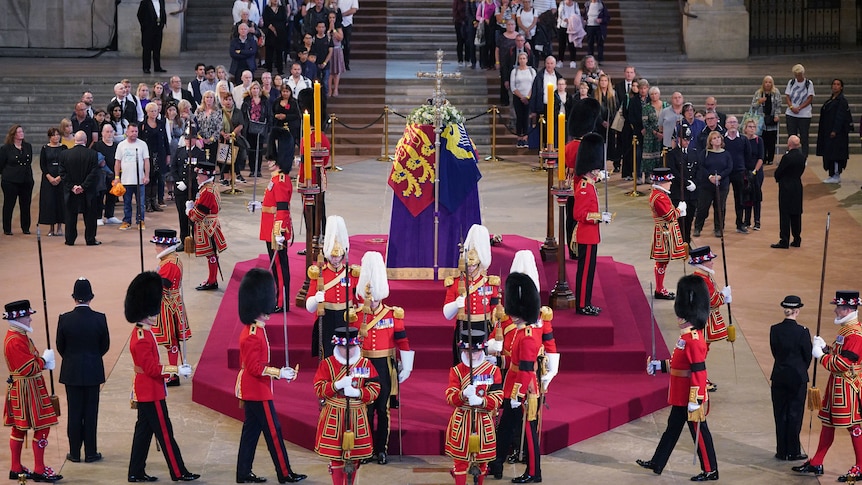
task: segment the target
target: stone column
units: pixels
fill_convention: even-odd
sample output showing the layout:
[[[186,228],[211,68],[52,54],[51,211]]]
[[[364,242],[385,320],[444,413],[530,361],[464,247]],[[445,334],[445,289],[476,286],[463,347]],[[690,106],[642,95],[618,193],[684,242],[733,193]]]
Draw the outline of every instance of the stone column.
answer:
[[[688,9],[690,13],[695,14],[698,18],[683,17],[683,33],[687,57],[691,60],[734,60],[747,59],[749,54],[749,15],[742,0],[688,0]]]
[[[118,51],[120,55],[130,57],[140,57],[142,52],[140,26],[137,19],[137,12],[140,2],[127,0],[117,5],[118,29]],[[171,12],[180,9],[176,2],[166,1],[167,22],[163,32],[163,39],[161,51],[161,58],[166,59],[175,58],[179,56],[181,50],[182,28],[184,21],[184,14],[170,15]]]
[[[840,32],[841,30],[840,43],[843,48],[855,48],[856,44],[856,4],[854,0],[842,0],[840,13]]]

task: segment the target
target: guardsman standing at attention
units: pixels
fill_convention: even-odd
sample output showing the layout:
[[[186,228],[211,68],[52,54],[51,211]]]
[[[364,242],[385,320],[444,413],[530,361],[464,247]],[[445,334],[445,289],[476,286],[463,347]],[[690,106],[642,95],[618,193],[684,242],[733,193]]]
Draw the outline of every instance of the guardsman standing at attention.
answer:
[[[313,326],[311,347],[312,355],[322,359],[331,356],[334,346],[332,338],[336,328],[355,324],[355,289],[358,283],[359,266],[348,267],[349,237],[344,219],[339,216],[334,215],[327,218],[322,255],[327,259],[323,267],[313,264],[307,269],[310,282],[306,300],[306,310],[310,313],[316,312],[318,316]],[[350,322],[345,321],[347,311]],[[322,304],[323,313],[318,310]]]
[[[658,370],[670,374],[670,384],[667,402],[672,406],[667,425],[651,460],[636,460],[637,465],[651,470],[656,474],[661,474],[666,465],[682,431],[683,424],[687,423],[694,440],[701,466],[702,472],[690,479],[696,482],[719,480],[716,458],[712,438],[706,420],[709,409],[708,394],[706,390],[707,376],[705,361],[708,350],[702,333],[709,314],[709,294],[703,279],[690,274],[679,280],[674,308],[681,334],[675,346],[670,360],[650,360],[647,365],[647,374],[654,375]]]
[[[53,350],[47,348],[40,356],[32,340],[27,335],[33,331],[31,317],[36,311],[31,308],[29,300],[20,300],[6,304],[3,317],[10,325],[4,341],[4,353],[10,376],[4,410],[4,425],[11,428],[10,444],[11,458],[9,480],[18,480],[21,474],[27,479],[42,482],[53,482],[63,479],[62,475],[55,474],[52,468],[45,466],[44,459],[50,427],[57,425],[58,420],[42,375],[43,370],[53,370],[55,365],[55,358]],[[28,429],[34,429],[32,447],[36,465],[31,472],[21,464],[21,454]]]
[[[218,254],[227,248],[226,240],[221,230],[218,216],[220,209],[220,195],[214,184],[214,178],[215,164],[208,160],[199,159],[195,168],[197,176],[198,192],[195,200],[186,202],[185,210],[189,218],[194,224],[195,256],[207,258],[209,272],[207,280],[195,288],[198,290],[214,290],[218,288],[217,276],[220,271]]]
[[[292,223],[290,211],[290,203],[293,189],[289,174],[289,167],[278,166],[274,160],[267,161],[272,175],[263,195],[259,239],[266,242],[267,252],[271,262],[275,256],[278,260],[271,265],[272,272],[276,287],[276,298],[277,302],[274,313],[278,313],[288,308],[288,302],[285,296],[289,293],[290,283],[290,273],[287,252],[288,242],[292,240]]]
[[[820,365],[829,372],[829,376],[818,415],[822,423],[820,438],[815,455],[802,465],[791,468],[796,472],[820,475],[824,473],[823,462],[834,438],[835,428],[846,428],[850,433],[856,462],[845,475],[839,476],[838,482],[853,482],[862,480],[862,428],[862,404],[860,394],[862,387],[862,364],[859,359],[862,354],[862,326],[859,322],[857,308],[861,301],[859,291],[838,291],[831,303],[836,306],[834,323],[839,326],[838,333],[831,347],[827,346],[823,338],[818,335],[813,338],[812,355],[816,361],[814,365]]]
[[[578,313],[582,315],[597,316],[602,309],[593,305],[591,299],[596,266],[597,246],[601,240],[599,225],[603,223],[610,223],[613,215],[608,212],[600,212],[597,191],[595,184],[603,178],[605,161],[603,151],[604,139],[596,133],[589,133],[582,138],[577,155],[575,174],[580,182],[574,189],[574,198],[573,217],[576,223],[573,240],[577,245],[577,255],[578,261],[575,291]]]
[[[367,415],[367,406],[375,400],[380,392],[379,378],[371,361],[361,356],[358,329],[351,327],[338,327],[332,339],[334,350],[333,354],[320,362],[314,378],[314,387],[317,397],[324,401],[317,426],[315,452],[322,457],[331,459],[329,467],[333,485],[353,485],[362,460],[370,457],[373,452],[373,441]]]
[[[485,359],[485,333],[468,329],[462,332],[459,346],[462,350],[460,363],[450,369],[448,386],[445,392],[447,403],[455,408],[446,429],[445,454],[454,459],[454,476],[456,485],[466,485],[468,475],[478,476],[477,484],[483,484],[489,462],[493,460],[496,450],[496,432],[494,428],[494,414],[502,402],[502,377],[499,369]]]
[[[201,476],[190,472],[185,467],[179,447],[174,439],[172,424],[167,409],[165,380],[174,373],[187,378],[192,374],[192,367],[186,364],[181,366],[160,365],[158,346],[151,330],[159,315],[162,296],[162,279],[157,272],[143,272],[135,277],[128,287],[124,303],[124,313],[127,321],[135,324],[129,343],[129,350],[133,360],[135,374],[131,399],[137,413],[128,471],[128,482],[153,482],[159,479],[146,474],[145,469],[149,448],[154,434],[165,458],[172,481],[193,481]]]
[[[650,177],[653,183],[649,198],[649,202],[654,222],[654,230],[650,257],[655,260],[655,288],[654,299],[673,300],[675,295],[664,287],[665,272],[669,261],[686,258],[686,246],[681,233],[678,220],[686,215],[687,206],[685,201],[681,201],[678,207],[674,207],[670,198],[670,188],[674,177],[669,168],[659,167],[653,169]]]
[[[259,438],[263,434],[275,468],[279,483],[294,483],[305,479],[306,475],[292,472],[282,434],[282,430],[273,403],[273,380],[285,380],[290,384],[297,376],[296,371],[286,366],[281,368],[270,366],[270,349],[265,326],[275,306],[274,282],[270,273],[263,269],[255,268],[248,271],[241,281],[238,294],[238,313],[243,326],[239,339],[241,369],[237,377],[235,389],[236,397],[240,399],[245,413],[237,459],[236,483],[266,483],[266,478],[255,475],[252,471],[255,451]]]
[[[191,336],[189,324],[183,300],[181,287],[183,270],[182,263],[176,251],[183,245],[177,237],[177,232],[171,229],[156,229],[150,242],[155,244],[159,263],[157,270],[163,281],[163,296],[161,302],[161,308],[157,322],[152,326],[152,331],[157,343],[166,347],[169,365],[177,366],[179,362],[180,348],[180,342],[188,340]],[[168,387],[180,386],[180,378],[174,374],[167,382]]]
[[[382,301],[390,295],[385,263],[380,252],[368,251],[363,256],[356,294],[363,295],[364,303],[361,314],[359,334],[362,341],[362,356],[370,360],[378,373],[380,385],[380,394],[369,407],[369,421],[372,429],[374,445],[374,453],[371,459],[375,459],[379,465],[388,463],[388,448],[390,429],[390,403],[394,400],[396,404],[400,386],[410,375],[413,369],[415,351],[410,350],[404,323],[404,308],[385,306]],[[396,347],[399,355],[396,360]]]
[[[460,362],[460,351],[458,347],[461,330],[466,329],[467,325],[488,335],[493,328],[492,318],[500,301],[500,276],[487,275],[487,271],[491,264],[490,234],[483,225],[474,224],[468,232],[463,244],[466,260],[463,254],[459,261],[463,273],[456,278],[448,277],[443,281],[447,289],[443,309],[443,315],[449,321],[458,316],[453,335],[453,366]]]

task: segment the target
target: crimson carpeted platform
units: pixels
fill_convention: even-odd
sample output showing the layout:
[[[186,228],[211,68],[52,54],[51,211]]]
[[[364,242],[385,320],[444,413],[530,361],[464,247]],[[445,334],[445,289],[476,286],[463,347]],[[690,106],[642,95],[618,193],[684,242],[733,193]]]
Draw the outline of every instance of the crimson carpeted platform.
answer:
[[[647,377],[644,368],[650,349],[650,310],[633,267],[615,262],[610,257],[599,257],[592,303],[604,309],[599,317],[579,316],[572,310],[557,310],[553,321],[554,333],[561,358],[561,371],[551,384],[544,416],[541,442],[543,453],[549,453],[608,430],[666,406],[668,376]],[[414,373],[402,386],[401,409],[403,452],[409,455],[438,455],[443,453],[443,436],[451,411],[443,399],[451,357],[452,322],[443,319],[442,310],[445,290],[442,281],[393,281],[387,304],[405,307],[407,332],[411,347],[417,354]],[[237,293],[241,278],[251,267],[267,267],[269,260],[263,255],[256,259],[238,263],[232,274],[195,373],[193,395],[195,402],[238,419],[244,417],[233,394],[239,364],[238,336],[242,327],[237,315]],[[290,365],[300,364],[299,379],[292,383],[274,381],[275,403],[287,440],[309,449],[313,448],[318,408],[311,381],[318,362],[310,356],[311,327],[315,317],[302,308],[292,307],[288,315]],[[548,294],[556,279],[557,267],[555,262],[542,263],[538,253],[540,242],[517,236],[504,236],[503,245],[492,247],[493,259],[490,273],[506,275],[515,252],[521,249],[533,250],[539,265],[543,302],[547,302]],[[283,317],[279,314],[272,317],[266,327],[272,350],[272,366],[282,366],[284,361]],[[358,263],[365,251],[375,250],[385,254],[386,236],[358,235],[351,237],[351,262]],[[295,255],[302,245],[295,245],[290,250],[291,285],[290,302],[301,287],[305,273],[305,258]],[[398,454],[398,410],[392,410],[391,453]],[[669,353],[657,328],[657,358],[667,358]],[[567,273],[573,288],[576,262],[567,262]]]

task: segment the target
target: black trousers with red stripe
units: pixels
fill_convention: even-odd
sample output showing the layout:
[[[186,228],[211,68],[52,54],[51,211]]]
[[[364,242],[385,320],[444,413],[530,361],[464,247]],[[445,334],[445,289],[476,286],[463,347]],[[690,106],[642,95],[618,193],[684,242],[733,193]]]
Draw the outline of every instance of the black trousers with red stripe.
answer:
[[[273,400],[266,401],[244,401],[245,418],[241,433],[240,444],[237,459],[237,470],[236,474],[237,480],[247,477],[252,471],[252,466],[259,437],[263,434],[278,477],[280,482],[286,479],[290,473],[290,465],[282,434],[282,430],[274,408]]]
[[[687,423],[693,439],[696,439],[698,423],[688,421],[688,412],[686,406],[672,406],[668,419],[667,427],[651,460],[655,465],[655,469],[660,471],[665,467],[682,431],[683,425]],[[695,444],[697,449],[702,471],[707,472],[717,471],[717,462],[712,438],[706,421],[699,422],[700,430],[699,442]]]
[[[168,414],[167,403],[163,399],[155,402],[137,402],[137,420],[135,427],[128,471],[129,476],[143,476],[145,472],[146,462],[152,439],[154,435],[162,449],[172,479],[176,479],[181,476],[189,473],[184,464],[179,447],[174,439],[172,425]]]
[[[578,310],[592,305],[591,300],[595,273],[597,252],[597,244],[578,244],[578,259],[575,296]]]

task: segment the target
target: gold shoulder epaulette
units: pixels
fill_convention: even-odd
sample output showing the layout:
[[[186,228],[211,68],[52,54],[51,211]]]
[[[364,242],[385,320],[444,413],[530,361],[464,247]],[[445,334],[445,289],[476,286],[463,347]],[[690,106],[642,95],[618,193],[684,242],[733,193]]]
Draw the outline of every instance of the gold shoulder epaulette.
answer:
[[[355,277],[359,277],[360,276],[361,266],[359,265],[351,265],[350,268],[350,272],[351,276]]]
[[[540,310],[541,319],[544,321],[549,321],[553,320],[553,309],[547,306],[542,306]]]
[[[404,318],[404,309],[401,307],[393,306],[392,309],[393,315],[395,318],[402,319]]]
[[[144,332],[142,328],[138,328],[137,331],[137,337],[139,340],[144,338]]]
[[[257,326],[257,325],[252,324],[251,326],[250,324],[249,333],[251,335],[255,335],[258,327]]]
[[[525,335],[528,336],[532,336],[532,327],[528,326],[524,328],[525,332]]]
[[[286,179],[285,173],[279,172],[278,179],[279,177],[279,182],[284,182]]]
[[[501,279],[499,276],[493,275],[489,275],[488,278],[488,284],[492,286],[500,286],[501,284]]]
[[[693,341],[694,340],[698,340],[699,338],[699,334],[697,330],[693,328],[690,330]]]
[[[454,277],[450,276],[449,276],[444,279],[444,286],[447,287],[452,286],[454,283]]]
[[[309,279],[314,280],[318,279],[320,275],[320,268],[315,264],[313,264],[308,267],[307,272]]]

